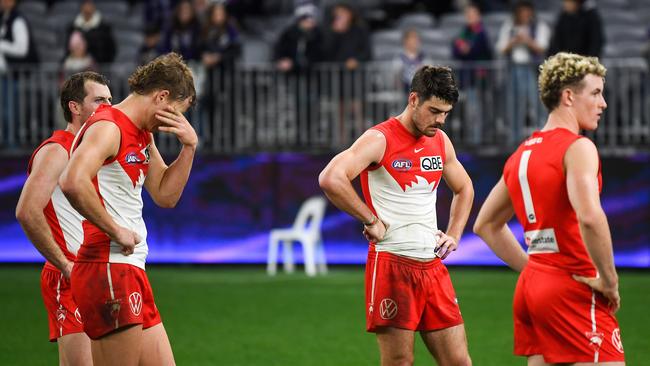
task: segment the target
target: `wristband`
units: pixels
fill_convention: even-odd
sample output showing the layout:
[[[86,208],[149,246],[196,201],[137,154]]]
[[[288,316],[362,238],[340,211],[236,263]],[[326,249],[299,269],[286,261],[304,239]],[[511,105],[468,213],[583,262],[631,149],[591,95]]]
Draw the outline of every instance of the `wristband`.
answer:
[[[379,219],[378,218],[377,216],[373,214],[371,220],[368,222],[364,222],[363,225],[367,227],[372,226],[377,223]]]

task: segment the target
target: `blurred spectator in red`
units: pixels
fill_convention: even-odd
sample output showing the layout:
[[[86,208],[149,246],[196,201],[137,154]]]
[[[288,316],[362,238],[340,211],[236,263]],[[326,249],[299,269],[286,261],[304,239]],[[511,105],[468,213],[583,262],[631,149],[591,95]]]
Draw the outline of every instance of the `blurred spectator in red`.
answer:
[[[523,136],[524,131],[521,127],[525,125],[532,127],[538,127],[544,114],[544,109],[539,102],[537,87],[537,68],[544,55],[550,39],[550,29],[546,23],[536,18],[534,6],[530,0],[520,0],[514,5],[512,19],[506,20],[501,27],[496,47],[499,53],[507,59],[509,78],[506,102],[508,113],[509,122],[516,140]]]
[[[463,28],[460,33],[453,41],[452,52],[455,59],[466,61],[473,61],[488,60],[492,59],[492,53],[487,33],[482,22],[480,9],[475,4],[469,4],[464,9],[466,24]]]
[[[358,68],[360,62],[364,62],[370,60],[371,54],[370,41],[367,29],[362,24],[356,13],[351,6],[344,3],[339,3],[332,8],[332,20],[328,32],[325,34],[323,52],[326,61],[344,63],[346,69],[351,70]]]
[[[96,63],[92,56],[88,53],[87,46],[87,42],[83,34],[79,31],[73,31],[69,38],[68,45],[68,54],[63,62],[62,68],[63,74],[62,79],[65,80],[72,74],[84,71],[92,71],[96,70]]]
[[[173,51],[181,55],[187,61],[198,60],[200,57],[199,48],[199,44],[201,32],[200,24],[193,9],[192,4],[189,0],[182,0],[176,6],[173,15],[170,27],[165,31],[161,46],[161,54]]]
[[[160,55],[160,47],[161,35],[160,28],[155,24],[150,24],[145,27],[144,34],[144,38],[143,43],[138,52],[138,61],[139,65],[143,65],[148,63]]]
[[[403,48],[399,55],[395,59],[394,63],[399,71],[400,83],[403,90],[407,96],[410,90],[411,81],[417,70],[422,66],[431,62],[420,49],[421,43],[419,33],[414,29],[409,29],[404,32],[402,39]]]
[[[294,10],[295,20],[291,25],[282,32],[274,47],[274,58],[277,69],[283,72],[306,70],[315,63],[322,61],[322,56],[321,52],[322,44],[322,32],[317,23],[316,15],[317,9],[313,4],[301,4]]]
[[[605,39],[602,21],[593,1],[589,0],[564,0],[562,4],[563,9],[556,22],[548,51],[548,55],[552,55],[558,52],[571,52],[583,55],[600,57],[604,45]]]
[[[68,37],[66,38],[69,42],[70,37],[74,31],[78,31],[82,33],[88,44],[88,51],[95,61],[100,64],[112,62],[115,58],[116,54],[116,45],[113,36],[111,26],[104,21],[99,11],[97,10],[93,0],[85,0],[81,2],[80,12],[68,28]]]

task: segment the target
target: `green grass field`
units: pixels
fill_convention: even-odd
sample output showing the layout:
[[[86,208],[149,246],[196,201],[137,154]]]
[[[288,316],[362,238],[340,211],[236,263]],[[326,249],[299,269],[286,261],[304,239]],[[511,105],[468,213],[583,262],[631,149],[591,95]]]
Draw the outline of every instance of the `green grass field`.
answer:
[[[378,365],[378,353],[374,335],[365,332],[363,274],[362,267],[333,268],[328,276],[310,279],[301,274],[267,277],[262,267],[170,267],[150,266],[147,270],[178,365]],[[451,268],[451,273],[466,323],[470,350],[475,365],[524,365],[526,361],[511,355],[512,341],[511,299],[517,276],[508,270]],[[55,365],[57,361],[56,345],[47,342],[46,316],[40,295],[39,284],[40,268],[35,266],[0,266],[0,286],[2,338],[0,345],[0,365]],[[650,317],[647,312],[650,301],[650,272],[622,272],[620,276],[622,308],[618,315],[629,365],[650,365]],[[435,364],[418,338],[416,344],[416,365]]]

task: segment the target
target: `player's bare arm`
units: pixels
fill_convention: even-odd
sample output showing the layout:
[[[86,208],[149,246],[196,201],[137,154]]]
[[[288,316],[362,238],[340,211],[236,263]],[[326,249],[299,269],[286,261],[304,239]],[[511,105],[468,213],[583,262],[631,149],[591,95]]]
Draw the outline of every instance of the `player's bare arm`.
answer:
[[[31,171],[21,193],[16,209],[16,217],[29,239],[37,249],[46,259],[60,270],[66,278],[69,278],[73,263],[67,259],[61,249],[55,241],[43,211],[50,200],[59,178],[65,167],[68,160],[68,152],[60,145],[53,142],[42,147],[35,156],[32,164]]]
[[[508,221],[514,216],[514,210],[503,176],[501,178],[489,194],[479,212],[473,228],[474,232],[482,238],[495,253],[502,260],[511,268],[519,272],[521,272],[528,262],[528,255],[522,248],[514,235],[507,225]]]
[[[145,187],[156,204],[161,207],[170,208],[175,206],[180,198],[189,177],[198,140],[196,133],[191,125],[183,115],[182,113],[170,107],[168,111],[161,112],[156,116],[164,125],[158,128],[160,131],[175,134],[183,146],[176,160],[168,166],[166,165],[153,141],[153,136],[150,148],[150,158],[148,175],[145,181]]]
[[[438,256],[444,259],[453,251],[457,249],[460,238],[462,234],[470,213],[474,196],[473,186],[470,178],[466,171],[456,156],[454,147],[446,134],[441,129],[437,133],[442,133],[444,138],[446,159],[442,175],[447,185],[453,193],[453,198],[451,204],[449,222],[446,233],[440,232],[441,236],[438,242]]]
[[[334,205],[364,223],[364,234],[369,241],[376,242],[382,240],[386,230],[382,221],[376,218],[374,214],[358,195],[351,183],[363,170],[372,164],[376,164],[381,161],[386,147],[386,139],[382,133],[374,130],[369,130],[359,137],[351,147],[335,156],[319,175],[319,184],[327,196]]]
[[[120,143],[120,130],[114,123],[106,121],[99,121],[88,128],[80,144],[72,154],[68,165],[61,176],[59,183],[63,192],[70,203],[78,212],[104,232],[114,241],[123,246],[122,252],[126,255],[132,254],[135,246],[141,240],[136,233],[117,224],[103,206],[96,192],[92,181],[105,161],[117,155]]]
[[[583,137],[574,142],[567,151],[564,158],[564,163],[566,171],[567,191],[570,202],[576,213],[580,227],[580,231],[588,251],[598,271],[599,277],[595,278],[588,278],[580,276],[573,276],[579,281],[588,285],[608,298],[614,313],[620,308],[620,298],[618,290],[618,278],[614,264],[611,236],[607,219],[600,203],[598,181],[598,172],[599,166],[597,150],[593,142]]]

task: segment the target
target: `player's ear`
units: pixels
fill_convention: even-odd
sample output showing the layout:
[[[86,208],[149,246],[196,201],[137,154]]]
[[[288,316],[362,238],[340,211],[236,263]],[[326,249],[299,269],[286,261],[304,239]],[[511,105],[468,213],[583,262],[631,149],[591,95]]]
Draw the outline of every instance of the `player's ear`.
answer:
[[[162,103],[166,101],[169,97],[169,93],[170,94],[168,90],[160,90],[156,92],[155,97],[155,101],[158,103]]]
[[[81,113],[81,108],[80,103],[70,100],[72,101],[68,101],[68,107],[70,111],[73,115],[80,115]]]
[[[561,101],[560,99],[561,104],[563,104],[567,106],[572,106],[574,97],[574,93],[572,89],[568,88],[566,88],[562,90],[561,97]]]
[[[414,108],[418,105],[419,99],[418,94],[414,92],[410,92],[409,95],[408,102],[410,107]]]

